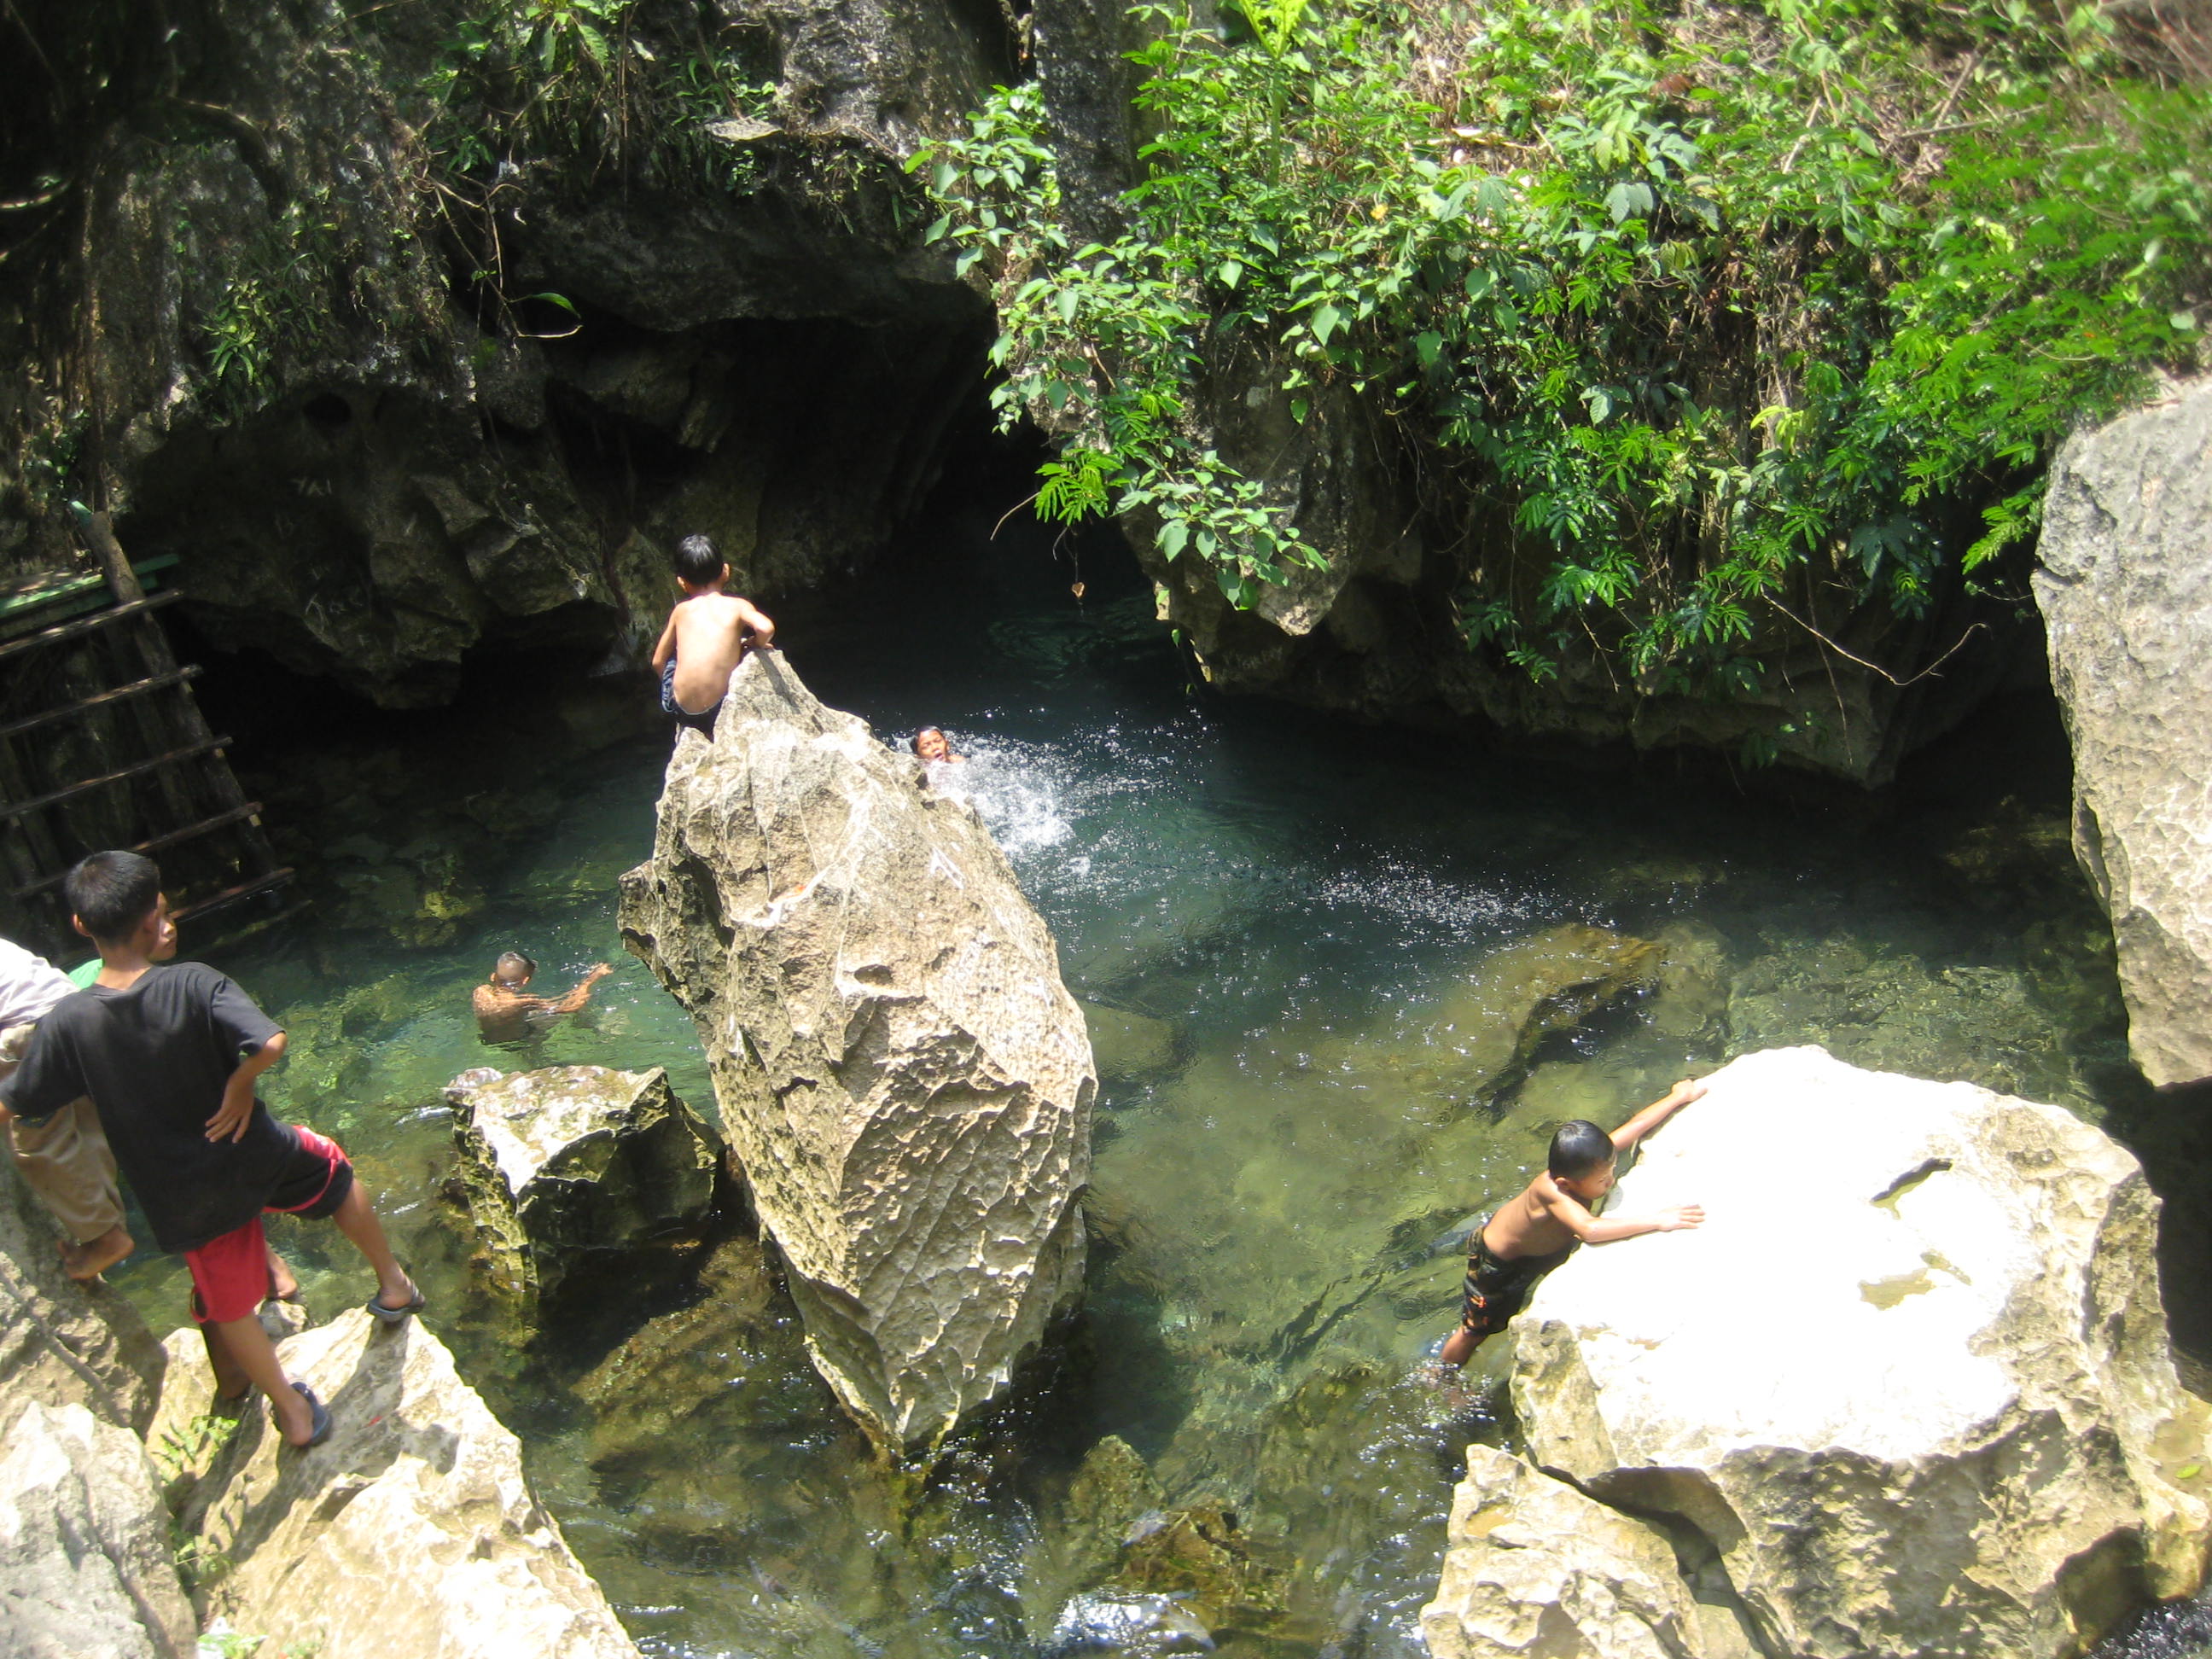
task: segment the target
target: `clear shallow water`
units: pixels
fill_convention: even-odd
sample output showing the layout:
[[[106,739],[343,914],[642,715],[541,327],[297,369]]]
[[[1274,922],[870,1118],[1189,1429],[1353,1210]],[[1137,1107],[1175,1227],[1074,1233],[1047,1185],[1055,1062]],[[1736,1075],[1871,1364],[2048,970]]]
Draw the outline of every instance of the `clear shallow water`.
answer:
[[[666,1065],[685,1097],[712,1110],[691,1026],[615,939],[614,878],[647,852],[666,735],[631,683],[566,686],[290,752],[256,785],[313,871],[313,908],[216,956],[293,1033],[270,1104],[345,1140],[434,1300],[431,1322],[525,1443],[539,1489],[646,1650],[663,1655],[1029,1655],[1163,1509],[1212,1502],[1203,1573],[1233,1579],[1246,1609],[1217,1633],[1230,1653],[1382,1655],[1415,1650],[1462,1447],[1498,1431],[1483,1408],[1484,1356],[1468,1398],[1437,1395],[1413,1376],[1419,1355],[1453,1322],[1459,1261],[1431,1243],[1523,1182],[1560,1118],[1618,1120],[1683,1073],[1770,1043],[1820,1040],[1853,1061],[1979,1081],[2134,1121],[2100,923],[2066,858],[2062,799],[2009,800],[1970,775],[1876,809],[1762,806],[1722,784],[1514,763],[1198,694],[1130,575],[1095,555],[1079,605],[1067,566],[1012,531],[987,545],[991,514],[944,522],[860,596],[779,615],[792,663],[826,701],[865,714],[890,739],[939,723],[970,760],[949,775],[975,799],[1060,939],[1065,976],[1091,1010],[1103,1074],[1092,1206],[1098,1243],[1084,1317],[1008,1408],[963,1440],[928,1485],[877,1467],[805,1363],[800,1330],[755,1247],[737,1237],[647,1296],[610,1292],[532,1342],[477,1288],[446,1185],[453,1149],[441,1088],[469,1066]],[[1512,1003],[1494,954],[1579,925],[1664,942],[1678,970],[1653,994],[1547,1040],[1520,1080],[1498,1093],[1480,1053]],[[540,958],[540,990],[613,960],[591,1012],[520,1057],[484,1049],[467,1013],[468,990],[511,945]],[[368,1277],[327,1229],[283,1234],[319,1310],[368,1294]],[[156,1258],[125,1278],[163,1324],[181,1311],[182,1274]],[[2006,735],[1986,731],[1934,774],[2005,767]]]

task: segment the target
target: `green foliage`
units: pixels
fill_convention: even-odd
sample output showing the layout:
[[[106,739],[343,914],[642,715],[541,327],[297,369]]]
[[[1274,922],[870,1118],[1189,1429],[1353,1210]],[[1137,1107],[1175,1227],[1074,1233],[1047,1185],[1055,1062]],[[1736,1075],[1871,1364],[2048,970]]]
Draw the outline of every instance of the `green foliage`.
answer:
[[[760,159],[749,145],[716,135],[714,125],[732,120],[763,122],[773,111],[777,85],[763,73],[754,38],[730,25],[708,26],[701,9],[649,5],[640,0],[477,0],[452,26],[420,90],[433,102],[426,129],[434,153],[456,175],[484,178],[534,161],[567,161],[591,171],[606,165],[667,187],[697,182],[744,196],[764,182]]]
[[[1251,0],[1252,44],[1231,44],[1174,7],[1146,5],[1140,101],[1156,126],[1126,234],[1109,245],[1070,246],[1036,89],[1002,89],[961,136],[917,161],[942,214],[929,233],[989,280],[1000,307],[1000,418],[1028,412],[1067,439],[1037,500],[1047,516],[1149,513],[1162,554],[1204,559],[1239,605],[1310,553],[1280,502],[1208,448],[1199,425],[1207,386],[1270,374],[1305,420],[1320,397],[1365,398],[1403,432],[1439,513],[1509,514],[1512,557],[1468,557],[1458,615],[1468,641],[1545,678],[1571,637],[1595,643],[1646,687],[1736,695],[1756,684],[1763,632],[1814,592],[1918,614],[1945,586],[2034,532],[2044,459],[2069,426],[2136,395],[2150,369],[2192,359],[2212,243],[2212,94],[2111,76],[2097,12],[2051,16],[2024,0],[1984,0],[1909,13],[1859,0],[1771,0],[1760,9],[1562,6],[1497,0],[1451,14],[1384,0],[1322,7]]]
[[[201,225],[190,213],[179,231],[179,264],[196,280],[201,342],[215,395],[234,416],[249,411],[276,390],[283,367],[306,365],[356,343],[356,337],[398,338],[412,325],[435,326],[437,319],[411,314],[407,273],[398,258],[380,256],[359,231],[363,215],[324,186],[294,198],[273,222],[258,222],[240,236],[228,215]]]

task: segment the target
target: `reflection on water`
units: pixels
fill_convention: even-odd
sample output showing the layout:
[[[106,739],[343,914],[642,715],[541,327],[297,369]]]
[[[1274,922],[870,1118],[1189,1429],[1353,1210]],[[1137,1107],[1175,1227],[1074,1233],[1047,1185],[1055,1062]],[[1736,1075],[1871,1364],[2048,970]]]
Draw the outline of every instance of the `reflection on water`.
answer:
[[[294,757],[286,823],[320,873],[318,909],[222,959],[293,1033],[270,1103],[345,1142],[434,1298],[430,1321],[525,1443],[539,1488],[647,1651],[668,1655],[1027,1655],[1109,1638],[1082,1622],[1147,1617],[1129,1562],[1182,1590],[1158,1630],[1206,1607],[1225,1652],[1413,1653],[1462,1448],[1499,1431],[1483,1405],[1498,1344],[1477,1359],[1469,1397],[1425,1387],[1415,1364],[1455,1316],[1455,1226],[1522,1182],[1561,1118],[1617,1120],[1681,1076],[1752,1046],[1820,1040],[1846,1058],[2095,1107],[2119,1071],[2118,1012],[2097,918],[2067,862],[2062,805],[1926,805],[1900,817],[1754,806],[1728,790],[1507,765],[1273,709],[1201,702],[1132,581],[1086,570],[1091,601],[1079,609],[1046,556],[953,525],[925,582],[883,579],[841,611],[785,620],[791,660],[827,702],[862,713],[893,741],[937,723],[969,761],[939,771],[988,820],[1059,938],[1065,975],[1088,1008],[1103,1074],[1092,1206],[1098,1239],[1085,1315],[1012,1403],[958,1443],[926,1487],[877,1468],[805,1362],[802,1332],[757,1246],[735,1237],[645,1302],[617,1287],[529,1345],[475,1285],[445,1189],[452,1146],[441,1087],[468,1066],[582,1062],[669,1067],[680,1094],[713,1109],[690,1024],[614,939],[614,878],[647,851],[665,733],[612,738],[631,688],[583,688],[556,708],[560,741],[454,721],[392,753],[326,745]],[[1490,1029],[1518,1020],[1553,957],[1595,927],[1663,945],[1621,1001],[1518,1055]],[[504,948],[535,955],[549,993],[604,957],[618,964],[586,1010],[512,1056],[477,1042],[469,993]],[[368,1293],[368,1279],[329,1231],[287,1226],[281,1237],[320,1310]],[[181,1308],[181,1274],[149,1260],[125,1277],[160,1317]]]

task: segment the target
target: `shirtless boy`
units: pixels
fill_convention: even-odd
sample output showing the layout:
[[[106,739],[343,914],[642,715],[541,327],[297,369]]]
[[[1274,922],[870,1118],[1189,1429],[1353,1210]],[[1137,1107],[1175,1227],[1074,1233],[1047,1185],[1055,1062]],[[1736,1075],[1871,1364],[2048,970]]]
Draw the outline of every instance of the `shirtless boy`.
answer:
[[[1547,1167],[1518,1196],[1492,1215],[1470,1239],[1462,1324],[1444,1345],[1438,1358],[1445,1364],[1461,1368],[1484,1340],[1500,1330],[1522,1310],[1536,1282],[1583,1243],[1602,1244],[1653,1232],[1693,1229],[1704,1221],[1702,1206],[1688,1205],[1661,1211],[1650,1218],[1600,1219],[1592,1211],[1615,1183],[1615,1158],[1705,1092],[1704,1085],[1686,1079],[1609,1135],[1593,1123],[1577,1120],[1561,1126],[1552,1139]]]
[[[536,962],[517,951],[507,951],[496,960],[486,982],[474,988],[472,1006],[483,1041],[494,1043],[520,1042],[562,1016],[575,1012],[584,1006],[597,982],[614,971],[608,963],[597,963],[568,994],[557,999],[527,994],[526,988],[536,972]]]
[[[661,678],[662,708],[684,725],[710,736],[731,676],[748,649],[774,649],[774,623],[745,599],[720,592],[731,574],[709,537],[694,534],[678,543],[673,566],[686,598],[676,605],[653,653],[652,667]]]

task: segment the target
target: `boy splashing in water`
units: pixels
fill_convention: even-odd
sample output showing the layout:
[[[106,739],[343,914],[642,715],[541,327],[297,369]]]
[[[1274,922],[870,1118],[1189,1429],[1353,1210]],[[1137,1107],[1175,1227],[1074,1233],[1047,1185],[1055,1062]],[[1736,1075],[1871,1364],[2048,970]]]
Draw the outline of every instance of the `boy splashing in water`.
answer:
[[[1614,1184],[1616,1155],[1634,1146],[1675,1112],[1706,1092],[1703,1085],[1686,1079],[1610,1134],[1584,1120],[1564,1124],[1553,1137],[1547,1167],[1517,1197],[1497,1211],[1470,1237],[1462,1325],[1441,1348],[1442,1364],[1462,1368],[1480,1343],[1501,1329],[1525,1304],[1536,1282],[1583,1243],[1603,1244],[1649,1233],[1695,1228],[1705,1219],[1701,1206],[1691,1205],[1662,1211],[1650,1218],[1599,1219],[1593,1210]]]
[[[597,981],[614,972],[610,963],[598,963],[564,996],[554,998],[529,994],[526,988],[538,969],[534,959],[512,950],[498,957],[485,983],[473,988],[472,1007],[483,1042],[497,1044],[519,1042],[547,1028],[558,1018],[584,1008]]]
[[[731,573],[709,537],[694,534],[678,544],[673,566],[686,597],[675,605],[652,655],[652,667],[660,676],[662,708],[683,724],[711,737],[714,720],[733,672],[748,649],[774,649],[775,623],[745,599],[721,592]]]
[[[332,1220],[374,1267],[379,1289],[367,1306],[380,1322],[397,1326],[421,1309],[424,1298],[392,1255],[379,1221],[343,1150],[319,1133],[277,1121],[255,1098],[255,1081],[285,1054],[286,1035],[229,979],[202,963],[173,962],[179,940],[154,863],[136,853],[94,853],[70,871],[64,889],[76,926],[99,946],[103,965],[93,984],[58,1003],[40,1022],[19,1069],[0,1086],[0,1114],[38,1124],[80,1096],[90,1095],[114,1153],[163,1249],[184,1255],[194,1287],[193,1309],[214,1370],[219,1406],[240,1406],[257,1386],[266,1396],[284,1439],[295,1448],[318,1444],[330,1434],[330,1413],[305,1385],[289,1382],[256,1312],[270,1285],[271,1264],[260,1218],[265,1210]]]

